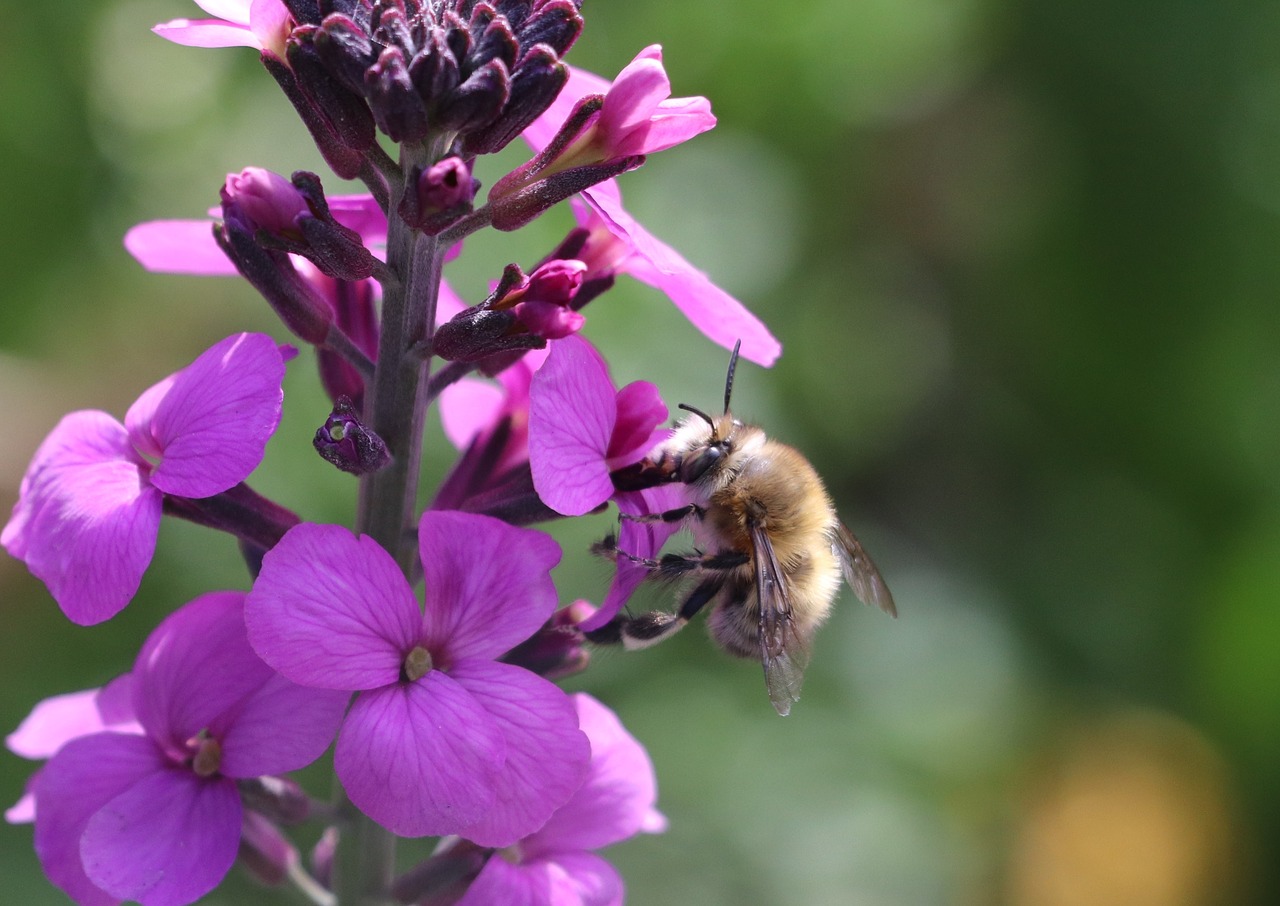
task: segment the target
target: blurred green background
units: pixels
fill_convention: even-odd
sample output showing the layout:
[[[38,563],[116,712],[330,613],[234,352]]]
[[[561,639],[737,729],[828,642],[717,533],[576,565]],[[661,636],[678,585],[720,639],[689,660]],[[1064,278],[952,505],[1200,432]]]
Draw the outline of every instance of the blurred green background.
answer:
[[[621,180],[636,216],[763,316],[786,347],[775,369],[740,368],[735,409],[808,452],[895,591],[902,617],[892,622],[847,595],[818,641],[803,700],[786,721],[771,713],[757,667],[720,656],[697,629],[645,654],[604,653],[570,686],[590,690],[616,710],[654,756],[670,831],[612,849],[635,904],[856,904],[860,906],[1177,906],[1280,901],[1280,316],[1280,7],[1260,0],[823,0],[801,5],[656,0],[586,4],[587,31],[569,60],[610,77],[644,45],[661,41],[677,94],[711,97],[720,127]],[[253,51],[179,49],[147,33],[153,23],[200,12],[181,0],[2,2],[7,37],[0,55],[0,412],[0,511],[8,512],[30,453],[65,411],[93,406],[121,414],[141,390],[234,330],[279,330],[249,289],[235,281],[147,275],[122,251],[120,236],[138,220],[202,216],[226,173],[254,163],[283,172],[322,165]],[[96,685],[127,668],[142,638],[167,610],[209,588],[246,585],[232,542],[184,525],[166,525],[139,600],[108,625],[73,628],[19,562],[0,561],[0,731],[9,732],[39,698]],[[669,401],[716,406],[727,354],[699,337],[655,292],[628,281],[590,307],[587,334],[612,361],[616,380],[653,379]],[[327,412],[305,352],[288,377],[285,421],[254,484],[312,520],[349,521],[353,484],[313,457],[308,437]],[[508,260],[532,264],[566,227],[551,216],[520,235],[477,238],[450,277],[475,300]],[[0,901],[37,905],[64,902],[41,878],[27,827],[0,826]],[[608,515],[554,526],[567,551],[558,580],[564,599],[601,597],[608,573],[585,550],[611,523]],[[32,765],[0,753],[0,800],[16,800]],[[238,877],[206,903],[273,902]],[[433,422],[428,470],[438,477],[450,454]]]

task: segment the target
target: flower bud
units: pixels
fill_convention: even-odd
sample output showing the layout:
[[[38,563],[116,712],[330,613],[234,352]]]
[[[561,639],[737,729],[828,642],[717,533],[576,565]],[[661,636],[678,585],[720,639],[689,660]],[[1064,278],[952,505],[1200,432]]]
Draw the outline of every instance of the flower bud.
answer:
[[[228,227],[248,236],[264,249],[284,251],[307,258],[323,273],[333,278],[352,281],[364,279],[372,275],[379,263],[364,246],[360,234],[338,222],[330,212],[319,177],[307,171],[296,171],[288,182],[283,177],[260,168],[252,167],[228,177],[221,192],[223,217]]]
[[[334,0],[319,5],[312,0],[286,0],[295,21],[287,56],[301,93],[345,146],[365,151],[364,132],[348,135],[343,113],[362,126],[367,121],[399,143],[421,143],[433,135],[456,135],[462,150],[469,155],[498,151],[547,109],[569,77],[561,58],[581,32],[580,0],[489,0],[479,3],[376,3]]]
[[[523,667],[553,681],[581,672],[589,664],[589,653],[584,644],[584,636],[576,627],[596,610],[589,602],[580,600],[558,612],[530,638],[501,657],[503,662]]]
[[[349,399],[343,398],[338,400],[328,419],[316,432],[313,445],[321,457],[343,471],[356,475],[368,474],[379,470],[387,465],[391,457],[385,442],[374,432],[363,424]]]
[[[471,169],[462,158],[453,155],[427,168],[417,168],[413,179],[416,191],[406,192],[399,208],[400,217],[410,225],[432,235],[439,233],[472,211],[472,203],[480,184],[472,178]]]
[[[273,823],[263,816],[251,811],[244,811],[238,857],[241,863],[257,880],[270,886],[282,885],[288,878],[291,867],[298,862],[298,853],[281,831]]]

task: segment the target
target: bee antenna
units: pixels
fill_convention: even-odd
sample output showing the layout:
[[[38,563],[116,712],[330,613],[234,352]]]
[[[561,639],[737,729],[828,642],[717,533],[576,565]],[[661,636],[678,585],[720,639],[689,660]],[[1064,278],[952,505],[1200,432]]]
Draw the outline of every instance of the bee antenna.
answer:
[[[730,410],[730,401],[732,388],[741,344],[740,338],[735,344],[731,356],[727,373],[724,400],[724,411],[727,415]]]
[[[687,404],[681,403],[678,408],[689,412],[700,417],[706,421],[713,431],[715,430],[715,424],[713,419],[701,410]]]

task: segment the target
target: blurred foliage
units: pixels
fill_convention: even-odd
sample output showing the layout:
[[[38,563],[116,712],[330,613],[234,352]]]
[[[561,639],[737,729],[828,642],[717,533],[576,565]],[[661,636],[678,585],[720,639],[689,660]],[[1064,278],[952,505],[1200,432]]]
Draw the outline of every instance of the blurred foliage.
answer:
[[[756,667],[719,656],[696,630],[644,654],[603,653],[572,685],[602,697],[653,753],[670,830],[614,849],[633,903],[1180,906],[1280,902],[1275,850],[1280,839],[1280,320],[1280,10],[1262,1],[818,0],[805,6],[653,0],[642,4],[586,3],[587,31],[570,60],[609,76],[645,44],[661,40],[677,94],[711,97],[720,127],[622,179],[633,212],[767,319],[787,350],[774,370],[742,369],[734,407],[808,452],[895,591],[903,617],[893,623],[847,599],[819,640],[804,699],[786,721],[771,714]],[[1,2],[8,35],[0,63],[0,256],[7,285],[0,313],[0,507],[7,511],[30,453],[65,410],[97,406],[120,414],[142,389],[230,331],[277,328],[245,285],[145,274],[124,254],[119,237],[137,220],[202,215],[226,172],[248,165],[320,169],[317,156],[251,51],[178,49],[146,33],[151,23],[199,13],[183,0]],[[115,621],[89,630],[70,626],[19,563],[0,562],[0,728],[13,728],[38,698],[100,683],[127,667],[142,637],[172,606],[214,586],[244,587],[233,544],[185,525],[167,525],[139,599]],[[617,380],[654,379],[668,400],[714,405],[726,360],[649,289],[626,283],[591,307],[588,334],[611,359]],[[308,438],[327,410],[303,355],[288,377],[286,420],[254,485],[314,520],[349,519],[352,484],[311,456]],[[452,279],[474,297],[508,260],[535,261],[565,225],[551,216],[519,235],[476,238]],[[607,572],[584,551],[610,524],[606,515],[553,527],[567,551],[558,579],[564,598],[600,598]],[[62,903],[38,873],[27,828],[0,828],[5,902]],[[0,796],[15,800],[32,766],[0,754]],[[448,453],[434,425],[427,470],[440,475]],[[238,880],[208,903],[258,901]]]

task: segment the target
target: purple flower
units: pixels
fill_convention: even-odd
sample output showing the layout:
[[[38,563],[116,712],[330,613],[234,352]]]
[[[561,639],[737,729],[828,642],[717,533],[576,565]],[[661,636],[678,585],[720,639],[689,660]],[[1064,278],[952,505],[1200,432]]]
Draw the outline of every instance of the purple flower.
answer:
[[[668,149],[714,127],[717,122],[705,97],[671,98],[671,84],[663,66],[661,46],[656,44],[645,48],[621,71],[612,84],[580,70],[571,70],[570,81],[552,106],[562,122],[571,118],[573,108],[578,106],[585,95],[603,94],[603,104],[564,152],[556,166],[570,166],[636,155],[645,155]],[[579,89],[590,89],[578,95]]]
[[[260,655],[284,675],[307,686],[360,691],[341,730],[335,752],[335,770],[353,804],[382,825],[400,836],[459,835],[485,846],[505,846],[535,830],[578,789],[590,752],[569,699],[558,688],[525,669],[495,662],[498,657],[530,636],[552,616],[557,596],[549,572],[560,558],[559,546],[547,535],[474,514],[428,510],[419,523],[418,540],[427,598],[424,613],[394,559],[369,536],[355,537],[343,527],[305,524],[294,527],[266,557],[245,609],[250,639]]]
[[[610,906],[623,903],[623,881],[609,863],[593,852],[642,832],[661,832],[667,820],[655,809],[656,785],[652,764],[640,743],[626,731],[614,713],[590,696],[579,692],[573,698],[581,727],[591,742],[591,760],[586,779],[570,800],[555,813],[543,827],[490,859],[457,906],[485,906],[497,903],[517,903],[526,906]]]
[[[530,392],[529,437],[530,462],[535,489],[548,506],[565,515],[583,515],[612,498],[615,492],[610,472],[641,460],[668,433],[659,427],[669,414],[654,384],[638,380],[616,391],[603,358],[584,339],[575,336],[555,342],[545,364],[534,374]]]
[[[698,330],[721,346],[731,349],[740,338],[742,357],[767,367],[777,359],[782,347],[758,318],[669,246],[655,237],[625,211],[616,181],[610,178],[581,192],[594,217],[578,211],[579,220],[592,232],[595,253],[583,252],[580,257],[598,266],[589,273],[588,279],[608,273],[626,273],[666,294]],[[595,74],[570,66],[570,79],[549,109],[523,132],[522,138],[538,152],[547,147],[583,97],[595,94],[607,94],[611,90],[608,82]],[[651,87],[657,84],[653,67],[661,68],[659,56],[646,57],[644,51],[632,65],[636,86],[647,80]],[[644,141],[658,143],[671,134],[672,124],[660,118],[647,121],[649,132],[636,132]],[[682,99],[679,103],[696,108],[695,99]]]
[[[280,0],[196,0],[198,6],[216,18],[203,20],[177,19],[157,25],[152,30],[161,37],[181,45],[211,48],[237,46],[249,46],[269,53],[282,60],[285,55],[285,43],[292,26],[289,12]]]
[[[164,495],[198,499],[214,496],[240,484],[258,465],[281,416],[284,359],[279,346],[267,335],[246,333],[230,336],[203,353],[190,365],[148,389],[130,408],[123,424],[103,411],[87,410],[67,414],[39,447],[22,481],[17,504],[0,537],[0,543],[42,580],[69,619],[81,625],[95,624],[116,615],[132,599],[155,550]]]
[[[345,708],[346,695],[296,686],[269,669],[249,648],[243,620],[243,592],[215,592],[199,597],[169,616],[147,639],[133,668],[132,707],[145,734],[106,732],[71,739],[46,764],[35,781],[37,854],[48,877],[82,906],[135,900],[147,906],[179,906],[196,900],[217,886],[235,860],[244,816],[236,781],[289,771],[308,765],[328,747]]]

